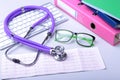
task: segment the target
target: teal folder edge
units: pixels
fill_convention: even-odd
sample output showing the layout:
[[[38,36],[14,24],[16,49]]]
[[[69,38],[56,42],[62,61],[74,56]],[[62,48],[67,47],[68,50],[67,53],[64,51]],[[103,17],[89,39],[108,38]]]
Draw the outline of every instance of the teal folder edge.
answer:
[[[98,15],[99,16],[112,27],[116,29],[120,29],[120,21],[116,20],[116,19],[109,16],[101,12],[90,7],[89,7],[94,13],[94,15]]]
[[[112,17],[120,21],[120,5],[119,7],[120,3],[120,0],[113,0],[115,1],[107,0],[81,0],[82,2],[83,3],[97,10],[110,16],[111,17]],[[98,4],[98,2],[99,2],[99,3]],[[100,7],[100,5],[101,5],[101,6]],[[111,7],[110,8],[110,6],[111,6]]]

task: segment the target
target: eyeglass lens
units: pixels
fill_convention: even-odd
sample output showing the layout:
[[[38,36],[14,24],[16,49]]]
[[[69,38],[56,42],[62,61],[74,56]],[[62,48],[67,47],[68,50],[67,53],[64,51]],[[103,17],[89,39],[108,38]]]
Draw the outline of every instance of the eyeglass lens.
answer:
[[[76,39],[78,44],[87,46],[91,46],[93,43],[93,39],[90,35],[84,34],[77,34],[77,39]]]
[[[73,34],[72,33],[68,31],[60,30],[61,31],[57,31],[56,36],[56,40],[60,42],[66,42],[70,40]]]

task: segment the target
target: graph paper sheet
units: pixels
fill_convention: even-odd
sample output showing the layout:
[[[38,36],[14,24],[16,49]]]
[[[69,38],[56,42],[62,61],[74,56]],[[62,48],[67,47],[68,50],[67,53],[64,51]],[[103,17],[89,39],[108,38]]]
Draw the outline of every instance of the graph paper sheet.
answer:
[[[79,48],[67,50],[66,51],[68,55],[68,57],[65,61],[59,62],[54,60],[51,56],[43,54],[43,53],[41,54],[38,61],[35,65],[30,67],[26,67],[21,65],[16,64],[6,59],[5,55],[1,56],[2,61],[1,62],[1,71],[2,79],[14,78],[27,77],[41,75],[54,74],[61,73],[76,72],[81,71],[96,70],[105,69],[105,66],[100,54],[99,55],[99,51],[97,47],[92,47],[94,48]],[[20,55],[22,54],[11,55],[14,57],[16,57],[27,63],[32,61],[35,57],[35,54],[37,53],[32,54],[28,53],[24,54]]]

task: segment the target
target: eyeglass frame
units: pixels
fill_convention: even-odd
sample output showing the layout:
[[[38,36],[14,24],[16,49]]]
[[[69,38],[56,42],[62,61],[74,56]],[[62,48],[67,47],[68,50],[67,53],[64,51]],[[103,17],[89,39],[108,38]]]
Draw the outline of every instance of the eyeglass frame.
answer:
[[[79,33],[73,32],[69,30],[64,29],[60,29],[58,30],[56,30],[55,33],[55,40],[59,42],[68,42],[73,38],[76,38],[76,41],[80,46],[89,47],[93,46],[93,42],[95,41],[95,36],[92,35],[87,33]],[[92,38],[92,42],[91,45],[87,46],[88,45],[83,45],[78,42],[77,37],[78,34],[84,34],[90,36]],[[58,31],[66,31],[72,33],[72,34],[69,40],[65,41],[60,41],[56,38],[57,34]],[[75,37],[74,36],[75,34]]]

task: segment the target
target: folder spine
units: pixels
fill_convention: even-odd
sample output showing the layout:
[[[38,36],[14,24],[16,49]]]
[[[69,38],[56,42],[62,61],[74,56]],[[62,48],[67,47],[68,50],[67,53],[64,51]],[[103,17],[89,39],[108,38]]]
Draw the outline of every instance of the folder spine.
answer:
[[[80,0],[53,0],[55,1],[55,5],[67,13],[71,16],[76,20],[82,24],[87,28],[92,31],[98,35],[106,41],[112,45],[115,45],[119,43],[120,42],[119,38],[120,30],[118,30],[114,29],[103,20],[98,16],[97,15],[93,15],[94,12],[91,10],[85,5],[80,2]],[[73,12],[72,12],[69,10],[67,10],[69,9],[73,10]],[[69,8],[67,9],[66,8],[67,8]]]

